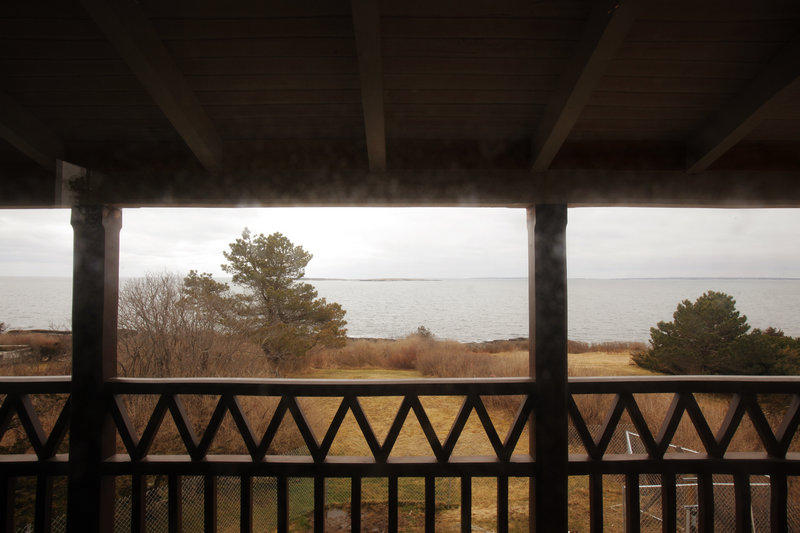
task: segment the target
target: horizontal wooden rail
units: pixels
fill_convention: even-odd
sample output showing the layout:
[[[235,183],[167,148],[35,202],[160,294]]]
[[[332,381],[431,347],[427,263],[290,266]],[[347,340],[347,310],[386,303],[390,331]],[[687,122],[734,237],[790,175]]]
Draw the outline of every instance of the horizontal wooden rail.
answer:
[[[67,394],[70,392],[71,376],[38,376],[34,377],[6,376],[0,377],[0,394]]]
[[[23,455],[0,455],[0,471],[3,475],[11,477],[21,477],[42,475],[45,476],[62,476],[67,475],[69,464],[69,456],[66,454],[58,454],[46,460],[39,460],[36,455],[30,454]]]
[[[633,393],[673,393],[677,392],[710,393],[795,394],[800,393],[800,376],[623,376],[612,377],[577,377],[569,378],[569,389],[571,394],[614,394],[626,392]]]
[[[800,475],[800,453],[788,453],[786,459],[770,458],[767,454],[758,452],[731,452],[722,459],[700,454],[687,458],[687,454],[669,454],[661,459],[651,459],[645,454],[623,454],[607,455],[601,460],[591,459],[588,455],[570,454],[569,473],[573,475],[601,474],[606,475],[634,473],[643,474],[654,474],[667,473],[672,474],[689,473],[722,474],[766,474],[781,473],[789,475]]]
[[[371,477],[422,477],[426,475],[449,476],[495,477],[499,475],[515,477],[525,477],[533,475],[534,461],[528,456],[516,456],[506,463],[491,456],[457,457],[444,464],[431,457],[404,457],[390,460],[385,463],[376,463],[363,457],[329,456],[323,464],[316,464],[310,456],[271,456],[266,460],[254,464],[248,455],[211,455],[201,461],[196,461],[187,455],[157,455],[138,462],[132,461],[127,454],[119,454],[108,459],[104,465],[104,473],[111,475],[128,475],[132,473],[146,475],[164,475],[172,473],[202,476],[212,474],[223,476],[281,476],[312,477],[318,475],[328,478]]]
[[[254,395],[341,396],[346,393],[362,396],[398,396],[408,393],[423,395],[460,395],[474,393],[484,394],[511,395],[530,393],[535,387],[535,379],[521,378],[460,378],[392,380],[354,379],[284,379],[196,378],[114,378],[106,381],[108,391],[115,394],[156,394],[167,392],[174,394],[219,394],[233,392],[238,395]],[[573,394],[657,393],[684,392],[703,393],[720,393],[791,394],[800,393],[800,376],[599,376],[599,377],[569,377],[569,392]],[[69,376],[48,378],[25,378],[5,377],[0,380],[0,393],[4,393],[7,387],[21,387],[14,390],[32,393],[24,384],[42,389],[56,383],[69,383]]]
[[[153,379],[145,378],[115,378],[107,381],[107,390],[112,394],[198,394],[217,395],[227,393],[238,395],[280,396],[288,395],[313,397],[372,396],[433,395],[439,396],[476,394],[487,395],[518,395],[531,393],[535,387],[535,381],[530,378],[460,378],[392,380],[356,379],[292,379],[186,378]]]

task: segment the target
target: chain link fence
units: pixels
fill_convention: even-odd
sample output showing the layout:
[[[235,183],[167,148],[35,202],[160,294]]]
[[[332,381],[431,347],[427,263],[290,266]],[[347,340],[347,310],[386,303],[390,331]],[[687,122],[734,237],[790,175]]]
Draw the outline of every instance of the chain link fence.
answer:
[[[676,477],[677,521],[677,530],[692,533],[698,532],[698,481],[696,475],[684,474]],[[712,475],[715,531],[736,531],[735,494],[733,476],[727,475]],[[657,474],[641,474],[639,478],[640,504],[642,531],[661,531],[661,476]],[[750,511],[751,530],[755,532],[770,532],[770,478],[766,475],[751,475],[750,480],[751,506]],[[633,431],[625,430],[625,453],[634,454],[646,453],[646,449],[639,435]],[[788,518],[789,531],[800,532],[800,515],[796,506],[789,505]],[[669,445],[670,453],[698,454],[698,451],[676,445]],[[627,487],[622,483],[623,496]]]
[[[253,530],[258,531],[274,530],[277,526],[277,480],[272,477],[254,477],[253,482]],[[313,521],[313,478],[288,478],[289,520],[299,530],[311,530]],[[218,509],[217,526],[220,533],[239,531],[240,481],[239,477],[218,477],[217,482]],[[326,523],[335,529],[340,525],[345,527],[350,525],[350,479],[326,479],[325,501],[326,511]],[[202,531],[204,515],[203,509],[204,491],[203,478],[196,476],[184,476],[181,487],[184,531]],[[146,533],[166,531],[168,522],[168,510],[167,487],[165,482],[160,482],[146,492]],[[387,478],[363,478],[362,483],[362,513],[378,515],[381,519],[389,513],[386,507],[388,488]],[[424,480],[420,478],[402,478],[398,484],[400,508],[417,507],[422,511],[424,498]],[[438,478],[436,484],[436,496],[437,506],[456,506],[460,504],[460,489],[457,478]],[[122,497],[117,499],[115,532],[126,533],[130,531],[131,508],[130,497]]]
[[[253,477],[253,526],[256,531],[274,530],[277,526],[277,480],[273,477]],[[239,477],[218,477],[217,482],[218,532],[239,532],[240,482]],[[335,531],[349,528],[350,478],[326,479],[325,502],[327,527]],[[289,518],[297,530],[311,529],[313,520],[313,478],[288,478]],[[659,474],[643,474],[639,477],[641,529],[645,532],[661,530],[661,480]],[[145,498],[146,512],[146,533],[166,531],[168,522],[168,489],[165,477],[150,476]],[[378,532],[387,515],[388,482],[386,478],[363,478],[362,483],[362,524],[376,523]],[[678,517],[678,531],[693,533],[697,531],[698,505],[697,477],[685,473],[676,479]],[[204,482],[201,476],[184,476],[181,484],[184,531],[199,531],[203,529]],[[735,531],[735,494],[732,476],[713,475],[715,527],[716,531]],[[770,481],[768,476],[751,476],[751,525],[754,532],[769,532]],[[400,478],[398,485],[399,507],[409,521],[424,513],[424,478]],[[436,502],[439,509],[457,509],[460,505],[460,482],[458,478],[436,478]],[[115,510],[115,533],[129,533],[132,514],[130,488],[123,485],[125,478],[121,478]],[[624,428],[610,443],[607,452],[613,454],[630,454],[647,453],[638,433]],[[800,532],[800,508],[790,502],[788,513],[789,531]],[[51,522],[52,533],[64,533],[66,529],[66,515],[56,513]],[[570,426],[569,442],[571,451],[578,452],[584,447],[574,427]],[[694,454],[699,452],[676,445],[670,445],[670,452]],[[33,533],[33,523],[28,523],[16,528],[16,533]],[[625,488],[623,476],[615,476],[621,486],[623,502]],[[589,428],[593,433],[598,428]]]
[[[277,528],[277,480],[273,477],[254,477],[252,490],[253,504],[253,531],[271,531]],[[217,500],[218,504],[217,531],[223,533],[240,532],[240,478],[217,477]],[[288,478],[289,520],[298,531],[311,530],[313,521],[313,478]],[[181,485],[183,531],[202,531],[204,518],[204,481],[202,476],[182,476]],[[346,529],[350,522],[350,479],[326,479],[325,501],[326,505],[326,524],[333,530]],[[145,493],[146,533],[168,531],[168,489],[165,477],[152,476],[148,479],[149,487]],[[362,522],[376,524],[387,521],[388,482],[386,478],[363,478],[362,483]],[[424,508],[424,478],[401,478],[398,483],[399,506],[407,514],[421,515]],[[457,478],[436,478],[436,501],[439,508],[456,507],[460,505],[460,486]],[[132,513],[130,488],[120,487],[115,509],[115,533],[129,533]],[[51,520],[51,533],[66,533],[66,514],[59,514]],[[34,533],[34,523],[28,523],[16,528],[16,533]]]

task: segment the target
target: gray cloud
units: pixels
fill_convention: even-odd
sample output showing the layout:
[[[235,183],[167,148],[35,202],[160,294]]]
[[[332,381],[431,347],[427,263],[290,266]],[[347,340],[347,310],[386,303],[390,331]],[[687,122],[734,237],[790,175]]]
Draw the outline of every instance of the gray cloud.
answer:
[[[192,268],[221,275],[222,252],[247,226],[254,232],[267,234],[279,231],[314,254],[307,276],[360,278],[381,277],[523,277],[527,275],[527,239],[524,209],[402,208],[283,208],[279,209],[125,209],[123,215],[121,275],[136,276],[146,272],[185,271]],[[800,209],[756,210],[583,208],[570,210],[568,229],[568,267],[570,277],[800,277]],[[0,275],[33,275],[70,276],[72,235],[68,210],[16,211],[0,210]]]

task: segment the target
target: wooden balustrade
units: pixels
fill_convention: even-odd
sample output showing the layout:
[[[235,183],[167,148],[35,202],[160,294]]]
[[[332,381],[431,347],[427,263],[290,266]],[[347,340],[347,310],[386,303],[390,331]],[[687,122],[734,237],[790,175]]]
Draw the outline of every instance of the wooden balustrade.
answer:
[[[217,482],[220,476],[238,476],[241,485],[240,530],[253,530],[253,480],[263,476],[277,479],[278,530],[286,531],[289,525],[288,479],[301,477],[313,479],[315,530],[323,531],[326,479],[350,479],[350,521],[355,529],[361,524],[362,488],[365,478],[387,478],[387,522],[390,530],[398,530],[398,480],[407,477],[424,478],[424,529],[433,530],[436,517],[435,483],[438,478],[460,479],[462,531],[471,528],[473,479],[487,476],[497,481],[497,529],[508,530],[509,477],[531,478],[548,465],[536,463],[528,453],[517,451],[521,436],[537,410],[536,382],[528,378],[454,379],[386,381],[360,380],[111,379],[105,382],[106,409],[112,418],[122,447],[103,463],[102,475],[130,479],[132,503],[131,531],[143,531],[147,517],[144,495],[147,475],[165,475],[168,480],[170,531],[181,530],[181,477],[203,476],[205,531],[214,531],[218,513]],[[628,531],[639,531],[642,500],[639,495],[640,475],[655,475],[659,481],[663,527],[671,531],[681,522],[676,503],[676,475],[691,473],[697,476],[699,530],[713,532],[715,517],[714,476],[731,475],[736,499],[732,512],[739,531],[750,531],[751,477],[769,475],[771,531],[788,531],[793,523],[787,513],[793,476],[800,476],[800,455],[795,438],[800,424],[800,377],[638,377],[634,378],[571,378],[567,412],[558,415],[563,425],[571,424],[578,438],[570,443],[569,476],[589,476],[590,530],[603,531],[604,476],[615,475],[625,478],[624,519]],[[58,453],[69,431],[69,377],[57,378],[3,378],[0,382],[0,440],[14,423],[30,444],[24,453],[0,455],[0,522],[9,532],[14,516],[15,481],[23,476],[38,478],[35,524],[46,532],[51,506],[48,479],[69,474],[69,455]],[[393,449],[411,414],[416,418],[430,449],[425,456],[398,456]],[[381,439],[362,403],[366,398],[397,396],[400,404]],[[493,451],[486,455],[464,456],[453,453],[470,417],[478,422]],[[362,455],[331,454],[346,416],[351,415],[370,452]],[[458,398],[452,424],[445,435],[432,424],[423,400],[428,396]],[[308,451],[301,456],[271,453],[271,444],[283,422],[295,424]],[[336,405],[335,414],[324,432],[314,431],[305,413],[302,398],[325,398]],[[512,396],[520,398],[518,410],[502,436],[486,405],[487,397]],[[257,431],[242,403],[246,397],[273,397],[276,406],[265,428]],[[229,417],[247,453],[212,453],[222,422]],[[213,413],[198,432],[184,401],[186,396],[211,398]],[[125,399],[150,396],[153,405],[140,432],[132,421]],[[35,408],[33,398],[56,395],[63,397],[46,432]],[[154,445],[168,416],[178,430],[180,449],[155,451]],[[682,423],[695,431],[701,448],[690,454],[676,451],[675,434]],[[626,420],[643,448],[622,453],[610,446]],[[663,418],[655,421],[643,414],[641,403],[648,395],[669,395]],[[715,432],[702,407],[708,397],[727,404],[725,415]],[[738,450],[731,445],[744,422],[754,427],[756,449]],[[588,395],[595,404],[608,404],[599,428],[588,422],[582,407]],[[777,414],[764,411],[768,401],[781,403]]]

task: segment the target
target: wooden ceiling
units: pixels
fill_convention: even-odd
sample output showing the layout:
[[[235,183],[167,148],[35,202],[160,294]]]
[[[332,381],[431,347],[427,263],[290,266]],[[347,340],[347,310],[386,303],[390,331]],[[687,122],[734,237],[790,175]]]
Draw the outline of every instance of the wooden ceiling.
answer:
[[[279,1],[233,0],[4,0],[0,5],[0,207],[48,207],[56,205],[58,159],[90,169],[91,199],[121,205],[520,205],[562,201],[574,205],[695,205],[800,206],[800,2],[706,0],[524,1],[337,0]]]

